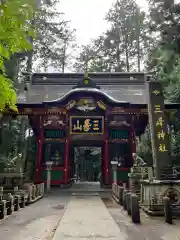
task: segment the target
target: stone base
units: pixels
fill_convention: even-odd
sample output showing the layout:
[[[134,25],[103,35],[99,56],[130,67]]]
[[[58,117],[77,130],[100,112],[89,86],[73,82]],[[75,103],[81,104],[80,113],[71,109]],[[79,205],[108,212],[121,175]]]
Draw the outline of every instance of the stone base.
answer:
[[[180,203],[180,181],[178,180],[165,180],[161,181],[155,180],[151,181],[145,180],[141,182],[141,191],[140,204],[142,209],[148,214],[152,216],[163,216],[164,214],[164,204],[163,197],[171,195],[175,196],[174,202],[172,203],[179,205]]]
[[[163,210],[158,211],[154,211],[150,210],[147,206],[141,206],[141,208],[144,212],[150,216],[164,216],[164,210],[162,211]]]

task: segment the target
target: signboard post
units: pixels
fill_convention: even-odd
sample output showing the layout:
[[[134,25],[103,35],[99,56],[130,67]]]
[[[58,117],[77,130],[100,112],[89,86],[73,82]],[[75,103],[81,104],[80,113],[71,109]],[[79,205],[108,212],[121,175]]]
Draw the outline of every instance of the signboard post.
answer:
[[[160,82],[154,80],[151,76],[147,76],[146,81],[147,92],[148,102],[148,107],[149,121],[151,136],[152,148],[154,168],[154,178],[149,177],[149,180],[141,180],[142,195],[141,196],[141,203],[147,213],[152,215],[152,211],[154,216],[158,216],[164,212],[164,209],[162,200],[162,196],[167,196],[167,192],[170,186],[174,191],[179,190],[179,181],[173,179],[172,168],[172,159],[170,153],[170,142],[168,130],[168,125],[167,118],[165,114],[165,107],[163,94],[162,89]],[[148,191],[151,194],[147,194]]]
[[[148,101],[148,107],[149,121],[151,133],[152,150],[153,156],[153,161],[155,173],[155,177],[158,181],[162,179],[162,171],[170,165],[171,165],[170,148],[169,137],[168,130],[167,119],[165,115],[165,110],[164,99],[161,84],[153,79],[152,78],[151,76],[147,76],[146,82]]]

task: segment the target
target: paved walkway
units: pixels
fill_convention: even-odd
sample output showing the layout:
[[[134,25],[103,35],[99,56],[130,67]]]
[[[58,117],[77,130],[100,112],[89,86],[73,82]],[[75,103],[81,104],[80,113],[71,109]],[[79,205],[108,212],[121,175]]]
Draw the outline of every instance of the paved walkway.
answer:
[[[123,240],[127,239],[127,235],[123,232],[120,231],[120,230],[112,218],[110,214],[104,204],[101,200],[99,196],[95,197],[88,197],[80,198],[82,197],[75,197],[68,203],[67,208],[63,217],[62,218],[53,238],[55,240],[92,240],[90,239],[97,240],[106,240],[104,239],[113,240]]]
[[[11,240],[48,240],[53,239],[49,236],[53,235],[54,231],[59,223],[60,220],[64,213],[67,204],[70,199],[70,196],[61,196],[54,194],[44,198],[37,202],[24,208],[3,220],[0,220],[0,239]]]
[[[133,224],[130,217],[127,214],[119,205],[111,201],[105,201],[106,208],[97,196],[86,196],[84,199],[77,196],[70,196],[56,190],[50,193],[41,200],[15,213],[4,220],[0,220],[0,239],[13,240],[52,240],[55,231],[58,225],[59,227],[55,236],[57,240],[88,240],[100,240],[109,238],[111,240],[122,240],[161,240],[180,240],[180,221],[175,219],[173,225],[164,224],[164,218],[151,218],[141,212],[141,220],[142,224],[138,225]],[[108,200],[105,196],[104,200]],[[73,212],[72,216],[71,208]],[[117,227],[115,224],[116,221]]]

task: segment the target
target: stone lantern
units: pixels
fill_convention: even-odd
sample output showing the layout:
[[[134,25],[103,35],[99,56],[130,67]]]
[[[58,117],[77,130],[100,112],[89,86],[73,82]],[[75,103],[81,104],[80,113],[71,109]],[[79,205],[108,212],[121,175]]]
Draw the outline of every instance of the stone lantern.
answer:
[[[118,161],[111,161],[111,163],[113,171],[113,183],[117,183],[117,171]]]
[[[51,187],[51,171],[53,162],[51,161],[46,161],[46,165],[47,175],[47,191],[49,191]]]

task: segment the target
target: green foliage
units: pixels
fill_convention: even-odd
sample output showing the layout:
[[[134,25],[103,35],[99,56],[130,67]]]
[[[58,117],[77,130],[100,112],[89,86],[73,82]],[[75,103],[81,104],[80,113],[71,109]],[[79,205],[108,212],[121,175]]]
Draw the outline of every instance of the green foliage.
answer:
[[[0,162],[1,164],[0,171],[3,171],[4,167],[20,169],[20,167],[23,171],[23,168],[28,171],[29,171],[29,166],[32,171],[32,165],[35,161],[34,156],[35,158],[36,151],[33,147],[35,141],[35,137],[33,136],[32,135],[32,131],[28,123],[28,122],[27,118],[21,116],[14,119],[8,116],[8,117],[3,116],[1,120],[1,135],[3,140],[0,145]]]
[[[145,46],[147,47],[151,41],[151,37],[147,32],[147,21],[145,13],[140,9],[134,0],[117,0],[110,10],[106,16],[106,20],[108,25],[110,26],[108,30],[103,34],[86,46],[83,46],[79,56],[76,60],[74,67],[76,71],[84,71],[86,68],[89,71],[104,72],[117,71],[115,72],[128,71],[141,71],[141,66],[144,61],[144,55],[147,54]]]
[[[180,4],[176,4],[172,1],[156,0],[151,0],[150,3],[149,13],[150,17],[149,19],[150,31],[152,35],[156,36],[156,40],[154,46],[149,53],[149,59],[147,63],[149,70],[156,70],[158,75],[158,80],[161,81],[164,91],[166,99],[171,102],[178,103],[180,102],[180,43],[179,39],[180,19]],[[180,155],[180,127],[179,120],[172,111],[168,114],[172,130],[171,136],[172,154],[177,156]],[[144,142],[144,145],[149,143]]]
[[[143,135],[141,137],[139,142],[137,142],[137,147],[136,152],[137,150],[137,155],[143,159],[148,165],[152,165],[152,148],[151,141],[150,130],[149,126],[147,126],[145,131]]]
[[[13,0],[9,1],[4,1],[0,3],[0,10],[1,14],[0,19],[0,111],[2,111],[7,105],[16,110],[16,94],[12,83],[12,79],[9,79],[6,73],[4,64],[6,60],[10,59],[15,53],[25,51],[29,51],[32,47],[30,42],[28,40],[29,37],[34,37],[33,28],[32,30],[31,20],[32,20],[35,7],[33,0]]]
[[[42,5],[35,17],[35,24],[37,33],[35,41],[33,43],[33,54],[34,62],[37,68],[45,68],[42,70],[46,72],[49,66],[53,67],[59,71],[64,70],[65,65],[67,65],[67,60],[69,56],[67,51],[69,47],[72,47],[72,44],[75,39],[75,30],[71,29],[68,21],[63,20],[63,13],[58,11],[56,7],[58,1],[54,0],[45,5]]]
[[[149,14],[150,16],[149,21],[150,31],[152,35],[156,36],[156,44],[155,46],[156,50],[149,53],[151,60],[155,60],[154,65],[156,65],[156,70],[168,75],[174,68],[175,63],[179,57],[180,51],[179,31],[180,25],[180,4],[174,4],[173,1],[151,0],[150,3]],[[151,67],[153,67],[152,63]]]
[[[27,157],[25,162],[24,171],[26,180],[30,180],[33,181],[35,176],[36,164],[36,159],[37,145],[36,147],[37,143],[36,138],[33,134],[33,136],[29,136],[27,139],[28,143],[27,153]]]
[[[74,65],[75,70],[78,72],[82,72],[87,70],[90,72],[104,72],[110,70],[111,66],[110,59],[108,54],[108,50],[105,45],[105,35],[103,35],[96,39],[91,41],[91,43],[86,46],[82,46],[82,49],[79,55],[76,59],[76,61]]]

